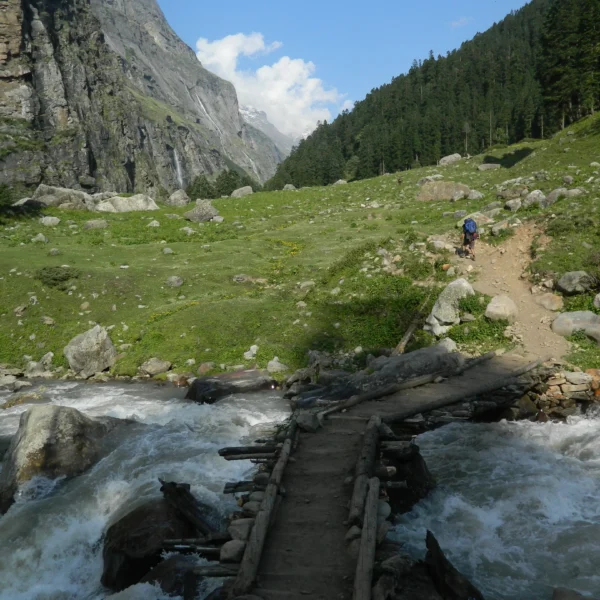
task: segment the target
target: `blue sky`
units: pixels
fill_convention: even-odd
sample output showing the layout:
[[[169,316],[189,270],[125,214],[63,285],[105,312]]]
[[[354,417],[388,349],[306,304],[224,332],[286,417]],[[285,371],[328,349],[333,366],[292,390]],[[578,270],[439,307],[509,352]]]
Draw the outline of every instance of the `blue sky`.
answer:
[[[298,135],[312,128],[318,119],[333,117],[343,107],[363,98],[371,89],[390,81],[392,77],[407,71],[414,59],[426,58],[431,49],[436,54],[443,54],[483,31],[512,11],[526,4],[525,0],[422,0],[416,2],[404,0],[382,0],[370,3],[353,0],[304,0],[292,3],[261,0],[230,0],[218,2],[202,2],[191,0],[158,0],[171,26],[186,43],[199,52],[199,56],[206,67],[236,84],[241,102],[265,110],[273,122],[286,133]]]

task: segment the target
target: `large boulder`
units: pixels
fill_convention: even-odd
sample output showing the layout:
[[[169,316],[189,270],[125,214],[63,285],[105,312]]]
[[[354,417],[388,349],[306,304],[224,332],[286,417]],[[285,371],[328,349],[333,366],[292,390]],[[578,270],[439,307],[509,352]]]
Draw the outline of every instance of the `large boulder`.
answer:
[[[231,195],[232,198],[241,198],[253,194],[253,190],[251,186],[245,186],[234,191]]]
[[[446,166],[454,164],[462,160],[462,156],[460,154],[456,153],[442,158],[439,162],[440,166]]]
[[[158,206],[152,198],[144,194],[138,194],[130,197],[126,197],[116,196],[100,202],[96,206],[96,210],[100,212],[115,213],[124,213],[131,212],[152,211],[159,210]]]
[[[545,207],[546,198],[545,194],[540,190],[534,190],[525,197],[523,201],[523,207],[527,208],[533,205],[537,205],[541,207]]]
[[[464,279],[458,279],[449,284],[442,292],[438,298],[433,308],[431,313],[426,321],[425,330],[430,331],[435,335],[441,335],[446,334],[450,327],[460,323],[460,318],[459,303],[461,299],[474,295],[475,291],[469,282]]]
[[[190,203],[190,199],[186,192],[180,189],[175,192],[166,200],[166,204],[170,206],[180,207],[185,206]]]
[[[110,338],[106,329],[96,324],[95,327],[73,338],[64,349],[64,353],[69,363],[71,369],[81,377],[88,378],[113,366],[116,360],[117,352]]]
[[[573,272],[569,272],[563,275],[557,283],[557,289],[567,295],[575,295],[585,293],[593,289],[595,283],[593,278],[586,271],[577,271]]]
[[[124,422],[113,418],[90,418],[76,410],[68,407],[51,405],[40,405],[32,408],[21,415],[18,431],[12,439],[8,450],[4,457],[0,474],[0,514],[5,513],[13,502],[14,496],[19,486],[35,477],[44,477],[50,479],[61,477],[73,477],[82,473],[98,461],[101,457],[105,448],[104,439],[115,427]]]
[[[287,184],[283,187],[283,191],[295,191],[296,189],[296,187],[292,184]]]
[[[433,201],[454,200],[468,197],[471,191],[469,187],[463,184],[449,181],[432,181],[434,182],[425,183],[421,188],[416,200],[423,201]]]
[[[82,191],[45,185],[46,184],[40,184],[34,193],[33,200],[46,206],[53,207],[58,207],[65,204],[71,205],[70,208],[78,210],[94,210],[94,200],[90,195]]]
[[[47,216],[41,218],[40,221],[41,224],[47,227],[53,227],[57,226],[60,222],[60,219],[56,217]]]
[[[518,308],[514,301],[508,295],[500,295],[493,298],[486,308],[485,316],[492,321],[500,321],[504,320],[513,323],[516,321],[518,314]]]
[[[94,219],[86,222],[84,226],[85,231],[86,230],[95,229],[106,229],[108,226],[108,222],[104,219]]]
[[[443,176],[440,174],[435,174],[433,175],[427,176],[422,178],[417,182],[417,186],[422,186],[428,183],[434,182],[443,179]]]
[[[209,200],[197,200],[195,206],[192,210],[185,213],[184,216],[187,220],[194,222],[206,222],[219,215],[217,210]]]
[[[551,192],[546,198],[544,202],[540,203],[543,208],[546,208],[554,204],[559,200],[564,197],[568,197],[569,190],[565,188],[558,188]]]
[[[552,325],[552,330],[557,334],[566,337],[573,335],[577,331],[583,331],[589,337],[593,339],[600,344],[600,316],[590,311],[574,311],[560,314],[554,321]]]
[[[238,393],[243,393],[275,389],[276,383],[268,372],[257,370],[247,370],[207,377],[195,379],[185,398],[203,404],[212,404],[227,396]]]
[[[180,539],[197,537],[195,528],[181,517],[164,499],[154,499],[140,505],[111,525],[108,529],[104,540],[102,584],[112,590],[119,591],[136,584],[162,561],[163,544],[166,539]]]

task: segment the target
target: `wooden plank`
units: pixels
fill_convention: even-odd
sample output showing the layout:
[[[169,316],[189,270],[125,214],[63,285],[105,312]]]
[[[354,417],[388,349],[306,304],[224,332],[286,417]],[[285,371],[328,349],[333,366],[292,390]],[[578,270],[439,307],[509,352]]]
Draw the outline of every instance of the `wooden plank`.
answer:
[[[220,449],[218,452],[220,456],[225,457],[232,455],[257,454],[271,454],[275,453],[279,451],[279,447],[272,445],[263,445],[261,446],[228,447]]]
[[[232,454],[223,456],[224,459],[228,461],[251,460],[269,460],[277,458],[277,453],[257,453],[255,454],[242,454],[236,455]]]
[[[369,489],[366,502],[364,522],[363,525],[358,559],[354,583],[353,600],[371,600],[373,583],[372,583],[377,539],[377,518],[380,487],[379,479],[373,477],[369,482]]]
[[[355,477],[362,475],[372,476],[376,457],[379,437],[379,426],[382,420],[377,416],[372,416],[365,430],[363,445],[357,463],[355,473]]]
[[[348,522],[349,526],[355,525],[362,526],[363,521],[365,500],[366,500],[368,489],[368,477],[366,474],[362,474],[355,479],[353,492],[351,500]]]

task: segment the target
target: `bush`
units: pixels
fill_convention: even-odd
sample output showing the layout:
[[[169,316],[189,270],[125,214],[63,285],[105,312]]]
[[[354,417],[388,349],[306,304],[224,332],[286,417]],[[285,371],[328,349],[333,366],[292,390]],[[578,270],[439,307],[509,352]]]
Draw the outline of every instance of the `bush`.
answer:
[[[62,290],[66,290],[68,282],[72,279],[80,278],[80,272],[76,269],[64,267],[43,267],[36,272],[35,276],[43,285]]]
[[[216,191],[212,183],[207,178],[205,175],[200,175],[194,179],[193,183],[188,187],[186,191],[188,195],[192,200],[203,199],[216,199]]]

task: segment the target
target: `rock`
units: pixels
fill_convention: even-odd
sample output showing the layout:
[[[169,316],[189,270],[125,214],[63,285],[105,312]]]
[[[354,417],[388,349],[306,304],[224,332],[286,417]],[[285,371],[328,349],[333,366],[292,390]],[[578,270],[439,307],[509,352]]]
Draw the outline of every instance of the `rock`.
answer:
[[[259,350],[259,346],[255,345],[252,345],[248,351],[244,353],[244,358],[247,360],[251,360],[255,359],[257,354]]]
[[[345,543],[349,544],[353,541],[361,538],[362,533],[362,529],[355,525],[348,530],[348,531],[344,539]]]
[[[310,433],[316,433],[322,426],[320,421],[318,417],[315,413],[307,411],[296,411],[296,421],[299,428],[303,431]]]
[[[126,198],[118,196],[99,202],[96,206],[96,210],[100,212],[119,213],[149,211],[159,210],[159,208],[152,198],[144,194],[139,194]]]
[[[16,381],[17,383],[17,377],[13,375],[0,375],[0,388],[3,387],[7,388],[9,387],[12,389]]]
[[[492,226],[491,231],[492,236],[497,236],[501,234],[501,232],[509,228],[510,225],[508,220],[504,220]]]
[[[460,154],[456,153],[442,158],[439,162],[440,167],[441,166],[446,166],[454,164],[462,160],[462,156]]]
[[[245,197],[254,193],[252,187],[250,186],[246,186],[236,190],[231,194],[231,198],[241,198]]]
[[[56,324],[55,320],[50,317],[46,316],[43,316],[41,320],[43,324],[49,326],[53,326]]]
[[[287,184],[283,187],[283,191],[295,191],[296,189],[296,187],[292,184]]]
[[[53,227],[57,226],[60,222],[61,221],[59,218],[55,217],[50,217],[46,216],[48,217],[43,217],[40,219],[40,223],[45,226],[49,227]]]
[[[586,194],[584,193],[586,193],[584,189],[580,188],[574,188],[567,191],[565,195],[566,198],[574,198],[579,197]]]
[[[546,198],[545,194],[540,190],[534,190],[525,197],[523,201],[523,207],[527,208],[533,205],[537,205],[541,207],[545,206]]]
[[[465,185],[449,181],[434,181],[423,185],[417,197],[417,201],[431,201],[454,200],[465,198],[470,194],[471,190]]]
[[[260,512],[261,506],[261,502],[252,501],[251,502],[247,502],[243,505],[242,510],[243,508],[243,513],[246,517],[250,517],[254,518]]]
[[[505,209],[514,212],[518,211],[521,207],[523,202],[519,199],[512,199],[514,200],[509,200],[505,205]]]
[[[535,298],[536,303],[550,311],[561,311],[564,307],[564,302],[562,297],[558,295],[550,293],[546,293],[542,295]]]
[[[170,248],[166,247],[168,248],[164,248],[162,252],[163,252],[164,255],[170,255],[174,254],[174,251]]]
[[[600,168],[600,163],[596,162],[592,162],[591,164],[590,162],[590,167],[593,168]]]
[[[170,370],[172,364],[168,361],[164,361],[157,358],[151,358],[146,361],[140,366],[140,371],[145,374],[150,376],[154,376],[160,374],[165,373]]]
[[[594,378],[591,374],[579,372],[568,372],[564,374],[565,378],[569,384],[576,386],[583,385],[591,385],[594,379]]]
[[[505,320],[512,324],[516,321],[518,314],[518,309],[515,303],[509,296],[504,295],[500,295],[493,298],[486,308],[485,317],[493,321],[498,321]]]
[[[51,370],[52,368],[52,361],[54,357],[54,353],[50,352],[43,356],[39,362],[30,361],[27,366],[25,372],[25,377],[29,379],[40,378],[51,378],[53,375]]]
[[[46,244],[49,242],[48,238],[41,233],[40,233],[31,239],[32,244],[33,243],[42,243]]]
[[[147,227],[157,228],[160,227],[160,222],[156,220],[153,220],[148,223]]]
[[[268,390],[275,389],[276,383],[267,372],[256,370],[246,370],[195,379],[185,398],[203,404],[212,404],[216,402],[220,399],[233,394]]]
[[[567,295],[575,295],[585,293],[593,289],[595,283],[593,278],[584,271],[577,271],[573,272],[569,272],[563,275],[557,283],[557,289]]]
[[[267,367],[267,371],[272,374],[286,372],[290,370],[288,366],[284,364],[279,361],[278,357],[274,357],[273,360],[269,361]]]
[[[476,294],[469,282],[464,279],[458,279],[447,286],[442,292],[438,298],[426,323],[425,329],[431,331],[436,335],[442,335],[438,328],[442,328],[460,323],[459,303],[461,299]]]
[[[314,281],[306,281],[299,283],[298,286],[301,290],[305,290],[313,288],[316,284]]]
[[[85,230],[96,229],[105,229],[108,227],[108,223],[106,220],[102,219],[93,219],[95,220],[90,220],[85,223],[84,228]]]
[[[53,248],[49,251],[49,255],[53,256],[57,256],[61,254],[60,250],[55,248]]]
[[[196,536],[195,528],[178,515],[177,511],[169,506],[164,499],[154,499],[140,505],[111,525],[108,529],[104,539],[102,585],[116,591],[120,591],[138,582],[161,562],[164,539],[182,539]]]
[[[577,592],[563,588],[555,588],[553,592],[552,600],[594,600],[594,598],[580,594]]]
[[[71,369],[80,376],[84,378],[88,378],[98,373],[110,368],[116,363],[117,352],[110,338],[106,329],[98,325],[93,328],[73,338],[64,349],[64,353],[69,363]]]
[[[241,540],[234,539],[225,543],[221,548],[220,555],[220,563],[240,563],[243,557],[246,546],[246,542]]]
[[[72,408],[52,405],[34,406],[21,415],[18,429],[3,460],[0,476],[0,514],[5,513],[13,502],[14,496],[19,486],[35,477],[54,479],[61,477],[74,477],[84,472],[101,458],[104,438],[118,425],[124,423],[118,419],[108,417],[92,419]]]
[[[349,182],[345,181],[347,180],[341,179],[337,181],[332,185],[338,186],[339,185],[345,185]]]
[[[174,555],[161,562],[149,572],[140,579],[138,583],[158,584],[166,595],[184,597],[186,573],[197,565],[197,561],[193,557],[180,555]]]
[[[484,194],[480,192],[475,190],[471,190],[468,196],[468,200],[477,201],[475,200],[480,200],[484,198]]]
[[[574,311],[560,314],[552,324],[552,329],[555,333],[564,337],[568,337],[577,331],[583,331],[589,337],[600,343],[600,316],[590,311]]]
[[[458,219],[463,219],[467,216],[468,212],[464,210],[461,210],[454,213],[453,214],[453,218]]]
[[[437,345],[437,347],[443,349],[447,352],[449,353],[458,351],[458,347],[455,341],[450,338],[445,338],[444,340],[440,341]]]
[[[64,188],[49,186],[40,184],[34,193],[33,200],[49,207],[58,207],[64,204],[70,204],[73,210],[94,210],[94,201],[90,195],[81,191]]]
[[[600,309],[600,294],[597,294],[594,299],[593,304],[595,308]]]
[[[502,165],[495,163],[485,163],[478,166],[478,170],[482,172],[487,171],[500,169]]]
[[[189,227],[184,227],[179,230],[182,231],[187,235],[190,236],[195,234],[196,232],[195,230]]]
[[[211,222],[217,223],[221,223],[225,221],[224,217],[220,216],[216,216],[211,219]]]
[[[233,520],[229,526],[227,531],[231,536],[233,540],[240,540],[245,542],[248,541],[251,532],[255,522],[255,519],[246,518],[244,519],[239,519]]]
[[[219,215],[218,211],[213,206],[210,200],[197,200],[195,206],[192,210],[185,213],[184,216],[187,220],[194,222],[206,222]]]
[[[567,185],[572,185],[574,181],[574,179],[572,176],[568,175],[563,177],[563,183]]]
[[[170,206],[181,207],[185,206],[190,203],[190,198],[184,190],[180,189],[175,192],[167,199],[165,203]]]
[[[182,286],[184,282],[183,278],[179,276],[169,276],[165,282],[165,283],[168,287],[172,287],[177,288]]]
[[[550,193],[547,197],[545,201],[541,204],[544,209],[556,203],[560,199],[567,196],[568,190],[564,188],[558,188]]]
[[[32,383],[28,381],[17,380],[13,385],[13,390],[14,392],[18,392],[26,388],[31,387],[32,387]]]
[[[443,176],[440,174],[436,174],[422,178],[417,182],[417,186],[422,186],[428,183],[430,183],[443,179]]]
[[[198,373],[201,377],[205,375],[211,371],[215,369],[216,366],[214,362],[207,362],[200,364],[200,365],[198,369]]]
[[[460,218],[456,224],[456,228],[462,229],[464,222],[468,217],[474,220],[480,228],[483,226],[488,225],[494,222],[494,218],[480,212],[477,212],[466,215],[464,218]]]

